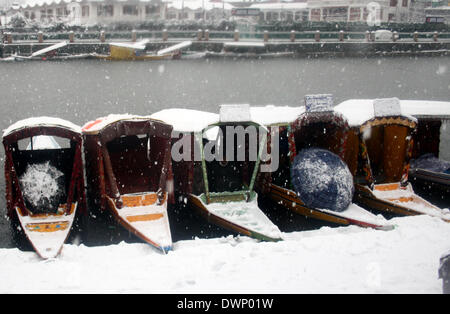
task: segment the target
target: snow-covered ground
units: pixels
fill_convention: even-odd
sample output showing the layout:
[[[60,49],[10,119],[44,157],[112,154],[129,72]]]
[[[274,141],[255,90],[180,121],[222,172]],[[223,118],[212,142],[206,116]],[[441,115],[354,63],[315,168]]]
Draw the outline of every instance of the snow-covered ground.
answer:
[[[55,260],[43,261],[33,252],[23,252],[16,249],[0,249],[1,268],[0,273],[0,293],[152,293],[357,293],[442,293],[442,280],[438,279],[439,257],[450,249],[450,225],[437,218],[426,216],[396,218],[391,220],[397,227],[391,231],[378,231],[354,226],[334,228],[324,227],[318,230],[282,234],[285,240],[277,243],[261,242],[245,237],[189,240],[176,242],[173,250],[167,255],[163,255],[148,245],[122,243],[115,245],[96,247],[65,245],[61,256]]]

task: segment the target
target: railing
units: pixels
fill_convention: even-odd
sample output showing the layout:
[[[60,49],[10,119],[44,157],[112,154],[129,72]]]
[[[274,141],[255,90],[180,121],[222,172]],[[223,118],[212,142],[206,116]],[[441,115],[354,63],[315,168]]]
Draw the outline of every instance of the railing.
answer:
[[[134,41],[146,38],[157,41],[180,40],[219,41],[241,40],[285,42],[304,41],[378,41],[375,37],[375,32],[350,32],[338,31],[334,32],[304,31],[279,32],[257,31],[253,32],[249,31],[239,32],[238,30],[232,31],[215,31],[211,32],[206,29],[200,29],[196,31],[179,31],[175,30],[147,31],[142,30],[106,32],[83,32],[79,33],[69,32],[45,33],[41,32],[35,33],[3,33],[3,43],[8,44],[15,42],[38,42],[68,40],[71,42],[78,41],[85,42],[126,41]],[[416,32],[412,33],[400,32],[393,32],[391,37],[382,41],[434,41],[450,39],[450,33],[426,32]]]

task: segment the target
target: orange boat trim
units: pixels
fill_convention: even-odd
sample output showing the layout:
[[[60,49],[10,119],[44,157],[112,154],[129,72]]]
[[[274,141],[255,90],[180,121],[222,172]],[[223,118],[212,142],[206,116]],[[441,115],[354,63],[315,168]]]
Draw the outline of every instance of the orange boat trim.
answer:
[[[138,195],[123,195],[122,198],[123,205],[126,207],[148,206],[155,204],[157,200],[157,195],[154,193],[150,194]]]
[[[391,191],[396,190],[400,188],[398,183],[393,183],[391,184],[375,185],[374,189],[378,191]]]
[[[148,221],[157,220],[163,218],[164,215],[162,213],[159,213],[155,214],[148,214],[142,215],[128,216],[126,217],[127,221],[131,223],[132,222],[144,221]]]
[[[69,223],[66,221],[61,221],[63,222],[42,223],[30,223],[26,224],[26,227],[29,231],[34,232],[52,232],[64,230],[68,228]]]
[[[396,202],[406,203],[407,202],[413,202],[415,199],[412,197],[402,197],[398,198],[388,199],[389,201]]]

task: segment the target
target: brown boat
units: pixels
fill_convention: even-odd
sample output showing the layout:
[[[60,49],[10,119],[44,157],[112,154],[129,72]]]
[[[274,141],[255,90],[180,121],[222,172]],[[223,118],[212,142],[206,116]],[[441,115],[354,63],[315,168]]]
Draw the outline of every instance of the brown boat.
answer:
[[[322,221],[339,225],[355,225],[384,230],[389,230],[393,228],[383,219],[379,218],[357,205],[352,203],[342,210],[338,211],[329,208],[307,205],[294,188],[291,172],[295,158],[302,150],[311,148],[324,150],[332,153],[343,159],[345,152],[349,127],[346,118],[342,115],[336,112],[330,107],[325,109],[303,108],[298,117],[292,117],[290,121],[283,122],[266,120],[266,126],[270,129],[271,141],[279,139],[279,167],[265,180],[261,181],[261,189],[275,202],[300,215]],[[273,111],[274,117],[285,115],[283,112],[292,108],[277,107],[268,109]],[[311,99],[322,98],[329,95],[311,95]],[[268,108],[260,107],[252,110],[264,111]],[[280,110],[280,114],[275,113]]]
[[[5,170],[7,213],[13,228],[13,235],[20,246],[22,237],[27,238],[39,256],[45,259],[57,257],[72,228],[76,215],[85,212],[86,206],[83,171],[81,129],[77,126],[62,119],[47,117],[38,117],[18,121],[3,132],[3,142],[5,150]]]
[[[146,117],[126,115],[112,115],[86,123],[82,130],[85,148],[86,173],[88,182],[88,191],[92,204],[104,211],[108,209],[120,224],[135,235],[162,251],[166,252],[172,248],[172,241],[167,211],[167,203],[173,199],[172,188],[172,179],[170,151],[170,139],[172,127],[160,121]]]
[[[450,221],[450,216],[441,209],[420,197],[416,195],[408,179],[408,175],[413,148],[413,133],[417,125],[417,120],[413,117],[402,113],[402,107],[398,99],[363,100],[353,100],[344,102],[335,107],[335,110],[342,113],[351,119],[352,128],[348,138],[348,148],[344,158],[355,177],[356,199],[361,205],[388,215],[411,215],[426,214]]]
[[[267,130],[247,117],[242,120],[225,119],[223,115],[183,109],[169,109],[154,114],[151,116],[163,120],[174,126],[175,134],[172,145],[172,151],[175,191],[178,195],[177,200],[187,200],[188,206],[202,215],[207,221],[232,231],[251,237],[267,241],[276,241],[281,240],[281,233],[276,225],[271,222],[258,206],[257,199],[257,194],[254,189],[260,163],[260,151],[264,145]],[[228,136],[239,136],[234,133],[229,135],[228,130],[235,130],[241,128],[244,132],[251,129],[255,131],[255,145],[254,158],[250,158],[249,147],[250,136],[246,136],[241,145],[244,158],[240,159],[237,154],[237,139],[232,147],[226,145]],[[208,152],[213,152],[214,157],[208,156]],[[174,156],[174,152],[180,152],[180,156]],[[238,115],[244,111],[238,111]]]

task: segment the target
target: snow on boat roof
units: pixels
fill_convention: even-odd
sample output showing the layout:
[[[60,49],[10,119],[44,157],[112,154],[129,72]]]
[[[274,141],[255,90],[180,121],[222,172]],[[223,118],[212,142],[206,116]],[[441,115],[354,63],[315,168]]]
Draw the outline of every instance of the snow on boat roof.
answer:
[[[172,46],[170,46],[164,49],[159,50],[157,53],[157,55],[163,55],[172,52],[176,50],[182,49],[188,47],[192,45],[192,41],[184,41],[180,43]]]
[[[137,120],[148,119],[152,117],[146,116],[140,116],[128,114],[111,114],[107,116],[99,118],[95,120],[91,121],[88,122],[83,125],[82,130],[85,133],[95,133],[101,130],[107,126],[118,121],[125,120]]]
[[[266,126],[280,124],[288,124],[296,120],[299,116],[301,114],[305,112],[305,107],[303,106],[294,107],[288,106],[280,106],[269,105],[265,106],[259,106],[251,107],[250,109],[252,121],[253,121]]]
[[[137,43],[128,43],[114,42],[109,44],[111,46],[126,48],[131,49],[145,50],[146,47],[145,44]]]
[[[407,114],[414,116],[417,118],[428,118],[433,117],[446,119],[450,119],[450,101],[437,101],[415,100],[401,100],[402,111]]]
[[[352,127],[361,125],[367,121],[373,119],[375,116],[373,105],[374,99],[351,99],[345,101],[334,107],[334,110],[344,115],[348,120],[349,125]],[[417,100],[417,104],[411,105],[416,101],[400,100],[400,104],[402,112],[402,116],[407,117],[411,119],[416,120],[413,116],[416,116],[419,111],[420,106],[424,106],[427,102],[418,101]],[[439,109],[436,109],[435,112],[439,112]],[[436,106],[438,108],[441,106]]]
[[[184,132],[197,132],[201,131],[209,125],[219,122],[219,115],[215,113],[206,112],[197,110],[176,108],[170,109],[165,109],[155,113],[150,116],[151,117],[165,122],[173,126],[173,131]]]
[[[5,129],[3,133],[3,137],[4,137],[18,130],[30,127],[41,126],[51,126],[62,127],[77,133],[81,133],[81,128],[77,125],[76,125],[69,121],[63,119],[52,117],[42,116],[40,117],[34,117],[25,119],[18,121],[11,125],[6,129]]]
[[[224,45],[226,47],[261,47],[265,47],[265,44],[260,42],[225,42]]]

